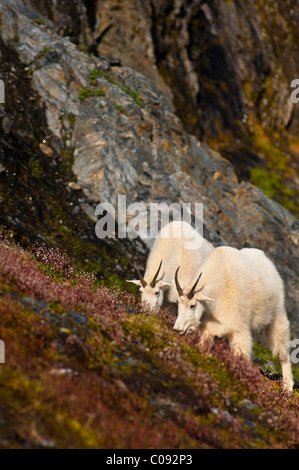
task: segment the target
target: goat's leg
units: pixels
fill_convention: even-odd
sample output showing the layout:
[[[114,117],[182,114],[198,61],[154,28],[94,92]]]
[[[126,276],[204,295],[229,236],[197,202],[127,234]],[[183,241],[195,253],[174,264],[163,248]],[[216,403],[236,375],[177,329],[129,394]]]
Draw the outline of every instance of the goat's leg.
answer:
[[[248,359],[250,360],[251,359],[252,349],[252,336],[249,328],[244,328],[244,329],[236,331],[233,332],[230,336],[229,345],[230,343],[230,348],[233,352],[234,354],[238,355],[242,355]]]
[[[294,383],[292,373],[289,348],[290,344],[289,323],[285,311],[283,310],[277,314],[271,323],[267,327],[265,331],[266,337],[269,343],[269,346],[273,355],[273,356],[277,356],[281,364],[284,389],[288,392],[292,392]]]

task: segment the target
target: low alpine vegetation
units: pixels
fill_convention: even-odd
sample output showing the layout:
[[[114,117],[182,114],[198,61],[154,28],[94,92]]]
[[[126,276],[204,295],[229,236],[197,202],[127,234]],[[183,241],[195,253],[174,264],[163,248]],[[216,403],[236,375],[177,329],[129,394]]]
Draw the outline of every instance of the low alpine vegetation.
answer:
[[[66,254],[42,245],[26,250],[2,237],[0,243],[0,338],[5,342],[5,364],[1,364],[0,385],[1,418],[6,425],[0,427],[0,446],[8,448],[264,448],[297,448],[299,437],[299,402],[297,389],[292,395],[284,394],[276,378],[272,380],[261,373],[258,365],[232,354],[225,340],[216,341],[207,356],[196,347],[200,337],[199,330],[187,336],[179,336],[172,330],[176,318],[167,310],[146,311],[134,295],[99,285],[95,277],[89,273],[78,271]]]

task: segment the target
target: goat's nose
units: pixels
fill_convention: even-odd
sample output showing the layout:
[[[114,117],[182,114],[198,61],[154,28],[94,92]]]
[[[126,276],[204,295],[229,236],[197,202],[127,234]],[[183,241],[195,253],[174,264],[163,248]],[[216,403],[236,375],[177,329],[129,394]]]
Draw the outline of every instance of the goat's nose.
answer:
[[[173,328],[176,333],[181,333],[181,329],[175,328]]]

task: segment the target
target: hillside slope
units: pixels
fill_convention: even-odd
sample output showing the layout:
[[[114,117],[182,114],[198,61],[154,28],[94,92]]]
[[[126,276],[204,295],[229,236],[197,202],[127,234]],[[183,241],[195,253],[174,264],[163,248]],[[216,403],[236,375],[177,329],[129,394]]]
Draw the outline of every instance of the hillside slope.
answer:
[[[5,342],[5,361],[0,370],[0,448],[100,448],[104,449],[219,448],[298,448],[299,430],[299,395],[297,390],[292,396],[285,396],[280,388],[279,375],[265,368],[268,378],[261,373],[260,366],[232,356],[225,341],[218,341],[209,355],[199,351],[196,345],[199,338],[198,333],[181,338],[172,331],[174,320],[166,310],[153,315],[140,308],[133,295],[97,286],[94,277],[88,273],[78,272],[67,257],[56,250],[39,247],[30,252],[13,245],[2,239],[0,246],[0,336]],[[259,346],[255,345],[257,356],[268,353]]]

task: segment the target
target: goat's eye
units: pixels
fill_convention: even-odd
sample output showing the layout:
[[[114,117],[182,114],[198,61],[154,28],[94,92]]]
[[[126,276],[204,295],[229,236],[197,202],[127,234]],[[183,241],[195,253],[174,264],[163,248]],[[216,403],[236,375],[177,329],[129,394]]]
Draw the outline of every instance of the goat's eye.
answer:
[[[158,296],[159,295],[159,291],[157,292],[155,292],[155,296]]]
[[[194,304],[190,306],[191,309],[195,309],[196,305],[197,304]]]

